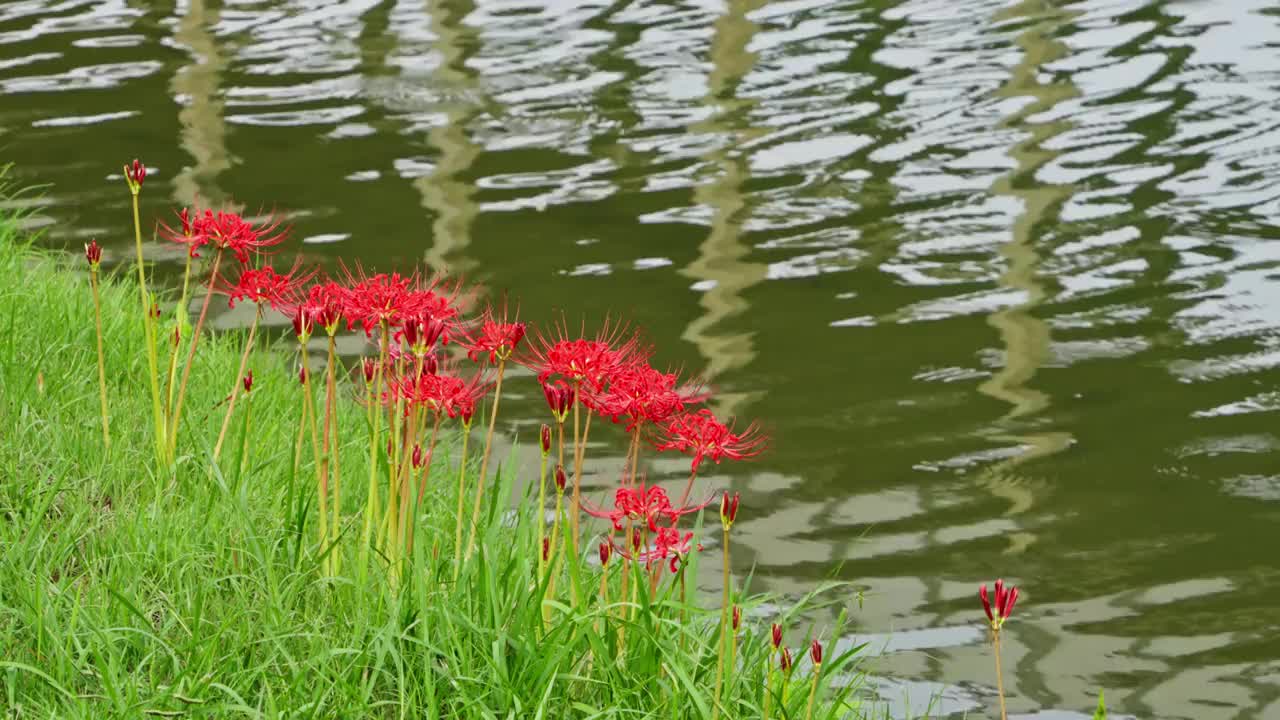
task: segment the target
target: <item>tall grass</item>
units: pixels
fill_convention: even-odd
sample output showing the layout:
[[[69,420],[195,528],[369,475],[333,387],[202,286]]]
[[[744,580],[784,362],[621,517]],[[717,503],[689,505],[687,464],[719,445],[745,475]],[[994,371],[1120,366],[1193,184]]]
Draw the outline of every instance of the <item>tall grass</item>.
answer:
[[[419,540],[398,583],[321,573],[325,549],[317,545],[311,459],[296,468],[294,448],[302,405],[291,353],[258,351],[253,360],[252,423],[234,423],[225,453],[236,453],[225,475],[211,459],[230,377],[235,377],[244,338],[239,332],[207,338],[193,364],[184,440],[171,469],[155,469],[146,361],[136,352],[145,331],[137,319],[137,283],[123,271],[103,278],[101,296],[113,443],[109,460],[101,445],[92,300],[87,275],[24,245],[11,222],[0,220],[0,526],[0,707],[23,718],[259,717],[360,718],[710,718],[714,713],[720,608],[698,596],[698,554],[684,567],[685,581],[664,583],[652,599],[642,592],[624,613],[617,565],[610,564],[603,605],[598,565],[585,565],[575,608],[561,598],[544,617],[536,548],[539,522],[507,472],[491,484],[479,517],[475,554],[455,578],[456,436],[443,437],[416,525]],[[762,614],[766,598],[738,598],[745,612],[733,671],[726,673],[721,718],[774,717],[804,719],[811,681],[803,669],[779,673],[768,632],[770,622],[795,623],[795,617]],[[861,717],[857,648],[825,658],[813,718]],[[340,551],[355,555],[365,497],[357,481],[343,498]],[[335,410],[343,428],[365,428],[368,420],[349,381],[339,380],[345,391]],[[352,443],[340,449],[346,478],[368,474],[368,453]],[[839,596],[841,588],[828,588],[793,606],[792,615]],[[801,657],[803,630],[788,639]],[[839,623],[824,634],[840,638]]]

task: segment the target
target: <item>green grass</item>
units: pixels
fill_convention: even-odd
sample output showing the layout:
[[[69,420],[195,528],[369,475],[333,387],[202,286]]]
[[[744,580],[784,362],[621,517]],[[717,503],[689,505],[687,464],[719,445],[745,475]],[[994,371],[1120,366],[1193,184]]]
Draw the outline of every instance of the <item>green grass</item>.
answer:
[[[563,580],[550,627],[544,628],[536,583],[536,524],[528,499],[513,495],[514,477],[499,478],[486,509],[480,551],[454,585],[452,573],[456,438],[450,438],[418,523],[416,552],[397,592],[374,563],[364,584],[354,574],[368,457],[364,410],[350,398],[341,403],[344,534],[342,574],[326,580],[318,570],[310,457],[294,477],[294,441],[302,402],[291,352],[264,347],[255,352],[250,453],[245,472],[220,473],[209,462],[243,337],[235,332],[204,339],[193,372],[176,469],[158,474],[150,439],[151,409],[136,289],[127,263],[103,284],[103,315],[113,448],[108,458],[102,450],[92,303],[84,260],[56,258],[26,245],[11,219],[0,219],[0,491],[0,709],[0,717],[43,718],[243,717],[336,718],[711,718],[720,607],[697,593],[697,561],[689,565],[690,603],[667,594],[644,603],[619,639],[617,605],[604,612],[595,598],[600,568],[584,564],[580,608],[574,611]],[[721,718],[760,718],[766,665],[770,665],[769,623],[787,618],[756,615],[765,598],[747,599],[737,669],[726,693]],[[855,698],[860,679],[856,653],[828,649],[815,718],[864,717]],[[772,717],[804,718],[810,681],[797,626],[787,632],[799,666],[788,691],[771,699]],[[237,428],[222,465],[239,468]],[[619,594],[615,563],[611,594]]]

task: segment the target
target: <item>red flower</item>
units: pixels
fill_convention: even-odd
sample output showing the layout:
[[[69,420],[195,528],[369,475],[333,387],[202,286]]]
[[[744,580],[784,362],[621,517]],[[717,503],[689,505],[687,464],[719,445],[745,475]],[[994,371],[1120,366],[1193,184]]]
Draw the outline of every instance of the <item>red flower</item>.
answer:
[[[648,357],[648,350],[641,347],[635,334],[625,339],[626,329],[606,322],[594,339],[568,338],[568,331],[563,325],[556,327],[554,335],[535,334],[526,346],[526,351],[517,361],[536,372],[539,381],[545,385],[550,378],[557,377],[577,386],[584,386],[594,392],[602,391],[615,372],[633,362]]]
[[[191,239],[177,241],[198,245],[211,244],[220,249],[232,252],[242,265],[248,264],[251,252],[261,252],[265,249],[280,244],[285,238],[284,232],[277,232],[279,224],[277,220],[269,220],[259,226],[255,226],[236,213],[207,210],[190,221],[190,233],[183,233]],[[171,231],[167,236],[172,240],[176,240]]]
[[[195,233],[190,217],[190,211],[187,207],[177,213],[181,225],[177,230],[163,223],[160,223],[160,236],[172,242],[187,246],[188,256],[192,258],[200,258],[199,249],[210,242],[209,235]]]
[[[557,380],[552,383],[545,383],[541,384],[547,403],[558,423],[565,423],[573,398],[573,390],[562,380]]]
[[[656,561],[668,559],[670,571],[675,574],[679,568],[679,561],[683,559],[696,548],[692,543],[693,531],[682,533],[677,529],[669,527],[660,527],[655,541],[653,549],[639,554],[638,559],[644,562],[647,566]],[[697,545],[696,549],[701,551],[701,546]]]
[[[735,521],[739,505],[740,497],[738,493],[734,493],[732,497],[726,492],[722,494],[720,509],[720,515],[722,524],[726,530],[730,529]]]
[[[465,342],[468,356],[472,361],[478,362],[486,356],[490,364],[509,359],[525,337],[527,329],[526,324],[515,320],[508,321],[505,305],[500,319],[495,316],[492,308],[487,308],[482,319],[480,331],[475,338]]]
[[[488,390],[488,384],[482,375],[478,374],[467,380],[451,375],[422,374],[391,379],[389,391],[384,397],[385,403],[394,403],[397,398],[405,400],[405,414],[416,408],[432,410],[445,414],[450,418],[461,418],[463,425],[469,427],[474,415],[476,403]]]
[[[270,265],[259,268],[242,270],[238,280],[233,284],[220,279],[218,290],[228,295],[230,307],[234,307],[238,301],[247,300],[261,305],[268,304],[273,308],[284,308],[290,305],[289,298],[314,275],[315,270],[299,275],[297,263],[291,270],[283,274],[277,273]]]
[[[92,269],[97,269],[101,261],[102,253],[102,248],[94,239],[90,243],[85,245],[85,257]]]
[[[286,314],[303,315],[310,324],[317,324],[325,328],[328,335],[333,336],[337,332],[346,300],[346,289],[340,284],[330,280],[310,286],[304,294],[300,290],[291,296],[284,306]],[[295,330],[296,332],[298,323],[295,319]]]
[[[1013,586],[1006,587],[1002,579],[998,579],[995,583],[995,607],[993,611],[985,583],[980,586],[979,594],[992,629],[998,631],[1011,614],[1019,592],[1017,588]]]
[[[416,281],[416,277],[405,277],[397,273],[368,276],[353,276],[348,272],[350,283],[343,310],[349,330],[360,324],[368,337],[372,334],[372,330],[384,322],[391,326],[397,326],[404,315],[410,312],[411,287]]]
[[[252,371],[250,368],[246,373],[242,381],[243,383],[244,392],[247,394],[251,392],[254,380]]]
[[[607,391],[600,393],[586,393],[587,402],[598,414],[611,418],[615,424],[626,418],[626,432],[631,432],[644,422],[660,425],[667,423],[673,416],[685,410],[687,405],[702,402],[707,396],[697,384],[678,389],[677,374],[657,371],[646,362],[637,361],[616,369],[610,379]]]
[[[692,456],[691,472],[696,472],[703,459],[709,458],[717,464],[724,458],[738,460],[753,457],[760,453],[766,440],[754,423],[741,433],[734,433],[730,425],[722,424],[708,409],[702,409],[695,413],[687,413],[677,416],[669,422],[665,430],[665,440],[656,444],[658,451],[674,450]]]
[[[137,193],[140,189],[146,177],[147,171],[146,167],[139,160],[135,158],[132,163],[124,166],[124,171],[127,183],[130,189],[133,193]]]
[[[401,338],[409,345],[412,352],[415,356],[423,356],[443,337],[447,338],[448,325],[428,314],[423,313],[405,320],[397,337]]]
[[[621,530],[626,519],[638,524],[648,525],[650,532],[659,532],[658,520],[666,518],[673,524],[683,515],[695,513],[706,507],[713,498],[699,504],[678,508],[674,508],[665,490],[658,486],[647,487],[642,484],[632,487],[620,487],[615,492],[614,508],[610,510],[591,506],[588,502],[582,501],[580,505],[583,511],[592,516],[610,520],[615,530]]]

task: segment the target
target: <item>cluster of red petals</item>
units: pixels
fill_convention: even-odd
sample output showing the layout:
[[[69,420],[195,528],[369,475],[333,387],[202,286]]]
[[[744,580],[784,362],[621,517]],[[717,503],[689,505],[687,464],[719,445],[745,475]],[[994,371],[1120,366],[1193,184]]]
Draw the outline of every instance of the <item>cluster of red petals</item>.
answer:
[[[147,174],[147,168],[140,160],[135,158],[132,163],[124,166],[125,175],[131,187],[140,187],[143,183]]]
[[[85,256],[90,266],[95,268],[100,264],[102,256],[102,249],[96,240],[91,240],[91,242],[85,245]]]
[[[468,379],[449,374],[436,374],[424,372],[402,377],[389,378],[389,389],[382,400],[389,405],[402,400],[406,414],[416,409],[425,409],[441,413],[452,419],[460,418],[464,425],[470,426],[478,402],[488,390],[489,384],[483,376],[478,374]]]
[[[562,325],[551,335],[539,333],[530,338],[527,352],[517,360],[536,373],[539,381],[544,384],[554,378],[595,393],[600,393],[620,370],[648,357],[648,350],[641,346],[638,336],[627,337],[624,328],[607,323],[594,338],[570,338]]]
[[[653,368],[647,362],[637,361],[616,369],[611,377],[606,391],[587,395],[587,402],[598,414],[608,417],[615,423],[626,422],[626,431],[632,432],[643,423],[650,423],[656,426],[665,425],[676,415],[686,410],[687,406],[704,401],[708,395],[697,385],[680,388],[677,373],[663,373]]]
[[[421,339],[416,335],[406,338],[406,334],[437,332],[425,325],[429,322],[439,323],[437,339],[447,345],[455,335],[460,335],[458,296],[460,284],[444,287],[432,282],[425,286],[418,275],[404,276],[397,273],[368,275],[348,272],[348,285],[343,300],[342,313],[351,329],[360,326],[369,337],[375,328],[383,326],[395,330],[395,339],[408,339],[411,345],[422,347]]]
[[[980,587],[979,594],[986,614],[993,630],[998,630],[1010,616],[1018,597],[1018,588],[1011,586],[1006,587],[1002,579],[998,579],[994,584],[995,594],[995,602],[994,613],[985,582]]]
[[[580,502],[583,511],[592,516],[609,520],[612,524],[615,530],[622,530],[624,522],[629,521],[638,525],[646,525],[650,532],[659,532],[660,528],[658,520],[667,519],[674,526],[680,517],[700,511],[714,500],[714,496],[700,503],[675,508],[665,490],[658,486],[646,487],[643,483],[635,486],[626,486],[616,489],[613,509],[595,508],[585,501]]]
[[[177,229],[162,224],[162,236],[171,241],[186,246],[190,257],[199,257],[199,249],[208,245],[233,253],[242,266],[250,262],[250,253],[256,252],[260,253],[283,242],[286,233],[279,230],[278,220],[270,219],[257,226],[233,212],[206,210],[194,214],[186,207],[178,213],[180,224]]]
[[[739,460],[756,456],[763,450],[766,439],[754,423],[741,433],[735,433],[731,426],[719,421],[710,410],[704,408],[695,412],[678,415],[669,421],[664,430],[664,437],[655,445],[658,451],[674,450],[692,456],[691,472],[696,472],[703,460],[710,459],[717,464],[724,458]]]
[[[499,320],[491,309],[487,309],[482,319],[480,328],[474,337],[464,341],[468,356],[473,361],[478,362],[486,358],[489,363],[504,362],[512,356],[527,333],[527,327],[525,323],[517,321],[510,321],[504,316]]]
[[[563,423],[566,419],[574,397],[574,390],[561,379],[550,383],[544,382],[541,386],[548,405],[553,415],[558,422]]]
[[[670,572],[675,573],[679,568],[679,561],[685,557],[695,549],[701,550],[701,545],[695,546],[692,541],[693,535],[691,531],[682,533],[677,528],[663,527],[659,529],[652,549],[640,553],[636,558],[648,566],[653,563],[665,560],[669,562]]]
[[[267,265],[259,268],[244,269],[235,283],[219,279],[217,289],[229,296],[229,306],[234,307],[238,301],[248,300],[260,305],[267,304],[274,309],[284,309],[290,306],[290,299],[297,294],[299,288],[311,279],[316,271],[300,272],[297,266],[282,274],[275,271],[271,266]]]

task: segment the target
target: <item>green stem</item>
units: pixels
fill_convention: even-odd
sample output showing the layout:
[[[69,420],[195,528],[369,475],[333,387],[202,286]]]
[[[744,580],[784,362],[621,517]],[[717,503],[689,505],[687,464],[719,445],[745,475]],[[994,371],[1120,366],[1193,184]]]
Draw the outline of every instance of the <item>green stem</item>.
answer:
[[[383,384],[383,370],[389,350],[386,323],[382,324],[381,331],[380,352],[379,361],[375,370],[374,384],[368,402],[368,410],[370,429],[369,481],[360,556],[361,570],[361,579],[366,569],[370,544],[373,539],[373,524],[377,511],[378,500],[377,477],[377,459],[379,428],[381,420],[381,414],[378,410]]]
[[[465,471],[468,446],[470,434],[470,427],[465,427],[463,433],[463,440],[458,481],[458,491],[455,534],[455,562],[453,580],[457,582],[462,562],[462,539],[463,515],[465,511]],[[545,457],[543,463],[543,474],[545,477]]]
[[[234,410],[242,382],[246,372],[248,359],[253,346],[255,335],[262,316],[262,310],[259,304],[245,344],[236,377],[233,382],[227,408],[213,452],[213,461],[217,464]]]
[[[426,455],[424,466],[421,470],[417,494],[413,506],[413,513],[410,519],[408,534],[407,555],[411,557],[414,545],[414,538],[416,530],[417,509],[420,505],[425,491],[430,469],[434,459],[434,451],[437,445],[439,430],[444,418],[443,413],[437,412],[436,417]]]
[[[722,606],[720,616],[720,644],[718,656],[715,689],[715,702],[713,710],[713,720],[719,717],[720,711],[721,694],[725,669],[725,657],[727,645],[729,600],[730,594],[730,546],[729,531],[726,526],[723,531],[723,577]]]
[[[490,456],[493,438],[500,401],[505,365],[505,358],[499,361],[495,386],[495,395],[479,474],[477,482],[477,487],[469,534],[466,557],[468,561],[474,550],[484,489],[486,482],[487,467]]]
[[[176,444],[186,390],[199,339],[206,317],[216,280],[223,252],[220,248],[215,255],[208,285],[199,316],[193,332],[179,387],[174,411],[168,437],[169,443],[169,455],[173,456],[176,450]]]
[[[91,268],[91,283],[94,303],[96,336],[101,408],[101,417],[105,451],[109,453],[110,449],[109,418],[105,379],[105,359],[104,355],[100,297],[98,283],[98,269],[96,265]]]
[[[166,388],[167,394],[165,406],[166,416],[166,422],[171,423],[172,419],[177,361],[180,351],[180,342],[175,341],[172,345],[170,356],[169,367],[166,377]],[[190,272],[192,263],[192,259],[189,253],[184,268],[182,292],[179,302],[175,310],[175,332],[179,333],[179,341],[183,315],[187,310]]]
[[[808,699],[806,713],[806,720],[812,720],[813,713],[818,685],[821,673],[821,663],[816,663],[811,675],[813,675]]]
[[[1002,671],[1000,645],[1000,637],[999,630],[993,630],[993,641],[997,679],[997,685],[1001,717],[1001,720],[1007,720],[1006,704],[1002,678]]]
[[[157,460],[164,466],[168,465],[166,429],[161,408],[157,356],[155,342],[155,321],[151,312],[151,300],[147,288],[140,227],[139,206],[139,193],[135,190],[132,194],[132,209],[139,281],[145,335],[152,400]]]
[[[540,465],[539,488],[537,511],[538,538],[535,549],[538,565],[538,573],[537,577],[539,584],[543,580],[545,572],[545,562],[543,556],[543,545],[546,540],[545,515],[546,499],[546,479],[548,460],[548,453],[542,453]]]
[[[323,461],[325,477],[329,477],[332,468],[333,497],[331,535],[335,541],[339,536],[341,512],[341,467],[339,461],[339,449],[336,407],[336,339],[331,333],[328,338],[328,347],[326,389],[326,404],[323,435]],[[331,568],[334,574],[338,573],[340,556],[336,551],[331,556]]]
[[[328,497],[327,478],[323,476],[320,470],[321,453],[317,428],[316,412],[311,385],[311,375],[309,367],[309,354],[305,342],[300,342],[299,346],[301,358],[304,396],[306,407],[307,423],[313,449],[313,461],[316,465],[319,521],[318,522],[318,551],[325,554],[328,550]],[[331,566],[327,554],[321,562],[322,574],[329,575]]]

